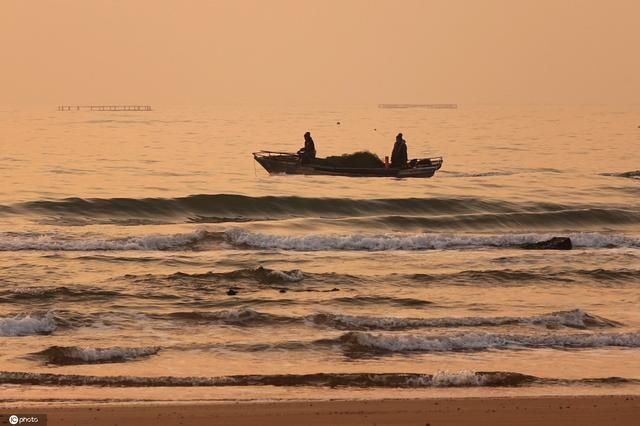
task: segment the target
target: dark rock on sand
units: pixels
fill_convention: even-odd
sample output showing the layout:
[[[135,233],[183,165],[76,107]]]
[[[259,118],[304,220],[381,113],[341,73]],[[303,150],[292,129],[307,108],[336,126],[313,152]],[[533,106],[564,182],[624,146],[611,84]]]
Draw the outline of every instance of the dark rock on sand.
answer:
[[[554,237],[550,239],[543,241],[533,243],[529,243],[521,245],[521,248],[525,249],[536,250],[571,250],[573,246],[570,237]]]
[[[238,293],[237,291],[232,288],[231,288],[225,293],[230,296],[237,295]]]

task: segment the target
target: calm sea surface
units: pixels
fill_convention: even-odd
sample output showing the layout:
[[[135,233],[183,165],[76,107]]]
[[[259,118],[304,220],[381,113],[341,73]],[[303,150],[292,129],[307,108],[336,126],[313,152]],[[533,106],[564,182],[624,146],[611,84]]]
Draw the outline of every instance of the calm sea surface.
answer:
[[[33,402],[283,399],[611,393],[640,393],[640,171],[640,110],[627,107],[461,107],[457,110],[383,109],[372,107],[188,108],[158,106],[154,112],[70,112],[0,109],[0,403]],[[403,131],[411,157],[444,155],[444,165],[434,178],[412,180],[310,176],[269,176],[250,156],[259,149],[296,151],[306,130],[313,134],[319,157],[368,149],[382,157],[390,153],[396,132]],[[572,251],[523,250],[519,245],[567,235],[575,245]]]

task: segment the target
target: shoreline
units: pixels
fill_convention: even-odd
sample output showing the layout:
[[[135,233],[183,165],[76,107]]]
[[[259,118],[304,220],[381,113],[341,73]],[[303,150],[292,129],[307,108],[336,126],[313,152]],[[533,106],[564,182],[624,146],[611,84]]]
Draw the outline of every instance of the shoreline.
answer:
[[[408,424],[423,425],[540,425],[542,421],[546,426],[561,425],[635,425],[640,417],[640,395],[591,395],[587,396],[533,396],[394,399],[281,401],[275,402],[221,402],[116,403],[67,405],[27,406],[0,409],[0,414],[48,414],[48,425],[118,425],[122,426],[147,425],[241,425],[341,425],[374,425]]]

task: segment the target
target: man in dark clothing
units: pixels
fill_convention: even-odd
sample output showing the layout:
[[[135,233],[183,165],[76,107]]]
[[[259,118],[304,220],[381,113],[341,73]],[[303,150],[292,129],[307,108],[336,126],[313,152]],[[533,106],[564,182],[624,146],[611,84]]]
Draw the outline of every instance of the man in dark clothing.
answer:
[[[403,138],[402,133],[399,133],[396,138],[391,157],[391,166],[395,168],[404,167],[408,160],[408,158],[406,142]]]
[[[299,150],[298,154],[300,158],[303,163],[310,162],[315,159],[316,155],[315,145],[313,140],[309,132],[304,133],[304,147]]]

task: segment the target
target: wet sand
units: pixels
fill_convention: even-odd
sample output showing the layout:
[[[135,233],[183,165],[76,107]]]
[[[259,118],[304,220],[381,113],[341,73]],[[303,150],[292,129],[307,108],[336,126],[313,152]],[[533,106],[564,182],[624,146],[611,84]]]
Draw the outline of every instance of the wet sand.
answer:
[[[70,407],[51,407],[14,411],[25,413],[48,413],[48,425],[117,425],[121,426],[172,425],[388,425],[521,425],[637,425],[640,418],[640,396],[578,396],[574,397],[534,397],[390,400],[326,401],[250,403],[224,403],[157,405],[113,405]]]

